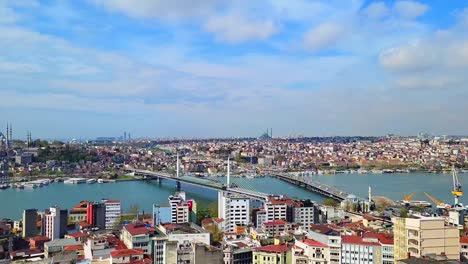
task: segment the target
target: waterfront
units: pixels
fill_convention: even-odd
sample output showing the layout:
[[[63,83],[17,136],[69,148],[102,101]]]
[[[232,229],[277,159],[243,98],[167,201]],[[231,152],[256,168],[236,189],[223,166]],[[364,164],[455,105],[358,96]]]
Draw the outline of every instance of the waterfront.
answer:
[[[54,183],[42,188],[18,190],[12,188],[0,191],[0,217],[19,219],[24,208],[37,208],[41,210],[55,204],[68,209],[83,200],[98,200],[102,198],[118,199],[122,201],[124,212],[130,205],[137,204],[146,212],[150,212],[152,203],[166,203],[168,196],[175,192],[175,183],[170,181],[163,181],[160,185],[155,181],[127,181],[104,184],[84,184],[72,185],[60,183]],[[354,193],[362,197],[367,197],[368,185],[372,186],[374,195],[385,196],[395,200],[400,200],[404,194],[408,194],[416,191],[415,199],[429,200],[423,193],[425,191],[442,201],[449,203],[453,201],[450,191],[451,185],[451,174],[421,173],[403,174],[352,174],[316,175],[311,177],[325,184],[334,186],[340,189]],[[240,180],[246,182],[256,190],[263,192],[282,194],[299,198],[307,198],[319,202],[324,199],[320,196],[274,178],[264,177],[266,178],[242,179],[233,178],[234,183]],[[216,201],[217,193],[213,190],[206,189],[182,184],[182,189],[186,192],[188,197],[194,199],[199,203],[206,205]],[[463,186],[468,186],[468,173],[458,175]],[[466,200],[463,196],[460,201],[466,204]]]

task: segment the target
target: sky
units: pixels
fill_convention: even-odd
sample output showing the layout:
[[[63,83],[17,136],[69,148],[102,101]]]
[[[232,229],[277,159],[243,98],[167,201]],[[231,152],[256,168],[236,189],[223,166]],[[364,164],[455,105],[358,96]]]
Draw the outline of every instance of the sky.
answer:
[[[232,137],[259,136],[268,128],[273,128],[273,136],[303,135],[316,136],[384,135],[390,133],[401,135],[415,135],[420,132],[455,135],[468,135],[468,0],[430,1],[290,0],[225,1],[221,0],[83,0],[79,1],[29,0],[0,0],[0,129],[5,130],[7,122],[12,122],[15,138],[25,138],[28,130],[36,138],[91,138],[99,136],[121,136],[126,131],[135,137]]]

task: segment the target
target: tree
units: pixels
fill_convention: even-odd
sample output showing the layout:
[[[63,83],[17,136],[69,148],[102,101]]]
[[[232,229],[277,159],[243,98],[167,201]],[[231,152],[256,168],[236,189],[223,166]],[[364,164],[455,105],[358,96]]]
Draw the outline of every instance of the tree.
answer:
[[[400,210],[400,217],[406,218],[407,216],[408,218],[408,214],[409,212],[407,208],[404,208]]]
[[[218,217],[218,204],[215,202],[213,202],[209,204],[209,213],[210,217]]]
[[[325,200],[324,198],[323,204],[327,206],[337,207],[339,205],[338,201],[335,200],[331,198],[326,198]]]

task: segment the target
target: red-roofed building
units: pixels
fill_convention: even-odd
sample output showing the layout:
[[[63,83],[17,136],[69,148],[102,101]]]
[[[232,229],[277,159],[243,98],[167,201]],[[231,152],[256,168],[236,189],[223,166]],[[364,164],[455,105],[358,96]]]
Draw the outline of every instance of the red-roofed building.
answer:
[[[130,249],[135,249],[140,248],[146,253],[150,252],[149,247],[150,242],[150,238],[155,234],[155,228],[147,225],[143,223],[135,223],[124,226],[121,232],[121,239],[126,246]]]
[[[110,253],[111,255],[111,263],[114,264],[136,264],[151,263],[152,261],[151,259],[147,258],[145,258],[144,253],[142,249],[124,249],[120,250],[116,250]]]
[[[68,246],[65,246],[63,249],[63,251],[71,251],[76,252],[78,257],[84,257],[84,249],[83,245],[72,245]]]
[[[310,239],[305,239],[303,240],[296,240],[295,245],[292,256],[293,260],[292,263],[330,263],[330,252],[329,248],[326,244]]]
[[[75,232],[68,234],[65,235],[65,238],[73,238],[77,241],[83,243],[84,243],[87,237],[88,237],[88,233],[77,231],[79,232]]]
[[[252,261],[254,264],[259,263],[268,263],[283,264],[287,264],[292,263],[292,252],[290,248],[284,245],[267,245],[269,246],[258,247],[253,249]]]
[[[357,263],[368,264],[380,262],[382,257],[381,252],[381,246],[376,238],[365,238],[358,236],[353,236],[344,235],[342,238],[342,247],[341,251],[342,259],[342,264],[352,264]]]
[[[468,235],[464,235],[460,237],[460,249],[461,261],[465,262],[468,261]]]
[[[262,231],[267,234],[271,236],[275,236],[280,234],[291,229],[291,223],[289,223],[283,220],[273,220],[275,221],[268,222],[264,222],[262,225]]]
[[[30,248],[33,249],[37,249],[41,251],[44,251],[44,243],[49,242],[50,240],[50,238],[43,236],[37,236],[29,238]]]

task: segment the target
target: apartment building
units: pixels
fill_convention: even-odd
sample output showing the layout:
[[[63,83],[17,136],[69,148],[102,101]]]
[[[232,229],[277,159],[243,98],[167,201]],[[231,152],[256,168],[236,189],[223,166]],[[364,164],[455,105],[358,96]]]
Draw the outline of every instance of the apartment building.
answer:
[[[150,227],[143,223],[136,223],[132,224],[125,225],[122,229],[121,234],[121,239],[124,244],[130,249],[142,249],[145,254],[151,253],[152,249],[150,246],[150,242],[151,238],[155,233],[155,228]]]
[[[341,237],[340,232],[333,229],[327,224],[312,224],[308,233],[307,237],[309,238],[327,245],[329,249],[330,254],[329,263],[333,264],[337,264],[341,263]]]
[[[428,217],[420,216],[422,217],[400,218],[396,218],[393,220],[394,224],[394,230],[395,242],[394,246],[395,258],[397,260],[407,258],[408,254],[413,257],[419,258],[430,255],[445,255],[448,259],[455,260],[459,260],[460,256],[460,244],[459,231],[457,227],[452,225],[447,225],[444,218],[440,217]],[[406,256],[402,255],[406,252]]]
[[[113,229],[118,228],[120,222],[121,214],[121,202],[118,200],[108,200],[106,199],[101,201],[104,202],[105,206],[105,229],[109,230]]]
[[[250,199],[246,197],[235,195],[225,192],[218,192],[218,217],[225,219],[225,232],[235,232],[236,226],[240,225],[247,226],[250,222]]]
[[[42,235],[51,239],[52,240],[60,238],[63,238],[67,231],[68,210],[64,209],[60,209],[59,207],[52,207],[49,209],[45,210],[44,214],[42,217]]]
[[[310,239],[306,239],[302,240],[296,240],[294,245],[292,257],[292,263],[298,264],[301,263],[307,264],[310,263],[319,264],[323,264],[330,263],[330,254],[329,248],[326,244]]]
[[[342,236],[341,259],[341,264],[364,264],[381,263],[381,246],[376,239],[368,239],[358,236],[351,236],[345,235]]]
[[[254,264],[287,264],[292,263],[292,252],[290,248],[284,245],[270,245],[266,246],[258,247],[253,249],[252,262]]]
[[[38,234],[38,230],[36,222],[37,222],[38,216],[37,209],[27,209],[23,211],[22,226],[22,234],[23,238],[27,238],[36,236]]]

